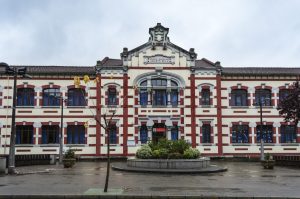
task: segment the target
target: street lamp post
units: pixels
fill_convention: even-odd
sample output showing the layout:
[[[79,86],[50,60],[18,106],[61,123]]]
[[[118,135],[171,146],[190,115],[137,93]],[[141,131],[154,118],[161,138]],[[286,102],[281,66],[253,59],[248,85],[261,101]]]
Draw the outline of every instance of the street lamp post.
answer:
[[[19,68],[15,67],[9,67],[9,65],[5,63],[0,63],[0,66],[4,66],[6,68],[6,72],[4,72],[8,75],[12,75],[13,77],[13,96],[12,101],[13,99],[12,112],[12,117],[11,130],[10,143],[9,158],[8,173],[10,174],[14,174],[16,173],[15,168],[15,150],[16,130],[15,120],[16,114],[16,103],[17,85],[17,79],[18,75],[21,75],[23,77],[31,78],[30,76],[26,74],[27,69],[26,68],[26,67]]]
[[[260,139],[261,137],[260,142],[261,140],[260,144],[261,154],[260,160],[263,161],[264,161],[265,157],[264,159],[264,147],[263,132],[263,125],[262,110],[262,101],[263,100],[259,99],[260,113]]]
[[[65,99],[64,101],[62,94],[60,97],[61,101],[60,99],[61,103],[61,124],[60,129],[59,140],[60,144],[59,149],[59,164],[62,164],[63,154],[63,110]]]

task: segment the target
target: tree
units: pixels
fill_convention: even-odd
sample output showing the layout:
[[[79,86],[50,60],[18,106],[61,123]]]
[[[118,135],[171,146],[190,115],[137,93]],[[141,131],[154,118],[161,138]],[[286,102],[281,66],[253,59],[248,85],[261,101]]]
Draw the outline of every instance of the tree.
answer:
[[[295,126],[297,127],[299,121],[300,115],[300,83],[298,79],[297,81],[293,83],[290,89],[290,91],[286,98],[285,98],[279,102],[278,111],[279,109],[279,114],[282,116],[284,116],[284,120],[287,122],[294,122]]]

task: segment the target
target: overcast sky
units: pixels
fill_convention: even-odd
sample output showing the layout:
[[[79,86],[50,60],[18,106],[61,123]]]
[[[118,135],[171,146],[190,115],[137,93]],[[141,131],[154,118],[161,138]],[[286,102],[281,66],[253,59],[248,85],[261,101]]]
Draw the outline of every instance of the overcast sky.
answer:
[[[119,58],[123,47],[134,48],[146,42],[149,38],[148,29],[155,26],[158,21],[164,26],[169,28],[169,37],[172,43],[176,44],[185,49],[195,48],[199,59],[204,57],[214,62],[219,60],[223,66],[268,67],[300,67],[300,1],[284,0],[209,0],[205,1],[195,0],[155,0],[150,1],[136,0],[109,0],[105,1],[83,0],[0,0],[0,62],[5,62],[9,64],[28,65],[95,65],[97,60],[101,60],[105,57]]]

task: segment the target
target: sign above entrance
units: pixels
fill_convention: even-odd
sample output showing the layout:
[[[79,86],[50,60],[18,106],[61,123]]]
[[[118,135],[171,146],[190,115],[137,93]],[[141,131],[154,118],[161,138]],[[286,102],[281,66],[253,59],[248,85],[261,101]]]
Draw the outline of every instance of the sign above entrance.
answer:
[[[156,55],[154,56],[144,56],[144,64],[173,64],[171,65],[175,64],[175,56],[166,56],[160,55]]]
[[[165,133],[166,129],[164,128],[153,128],[153,132],[160,133]]]

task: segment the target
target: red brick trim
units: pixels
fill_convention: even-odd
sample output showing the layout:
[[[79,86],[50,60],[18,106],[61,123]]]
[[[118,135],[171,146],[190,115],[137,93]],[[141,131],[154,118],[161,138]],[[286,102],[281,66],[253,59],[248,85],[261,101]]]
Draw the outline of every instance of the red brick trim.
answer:
[[[196,116],[195,109],[195,89],[196,91],[195,82],[195,74],[191,74],[190,76],[191,94],[191,126],[191,135],[192,147],[195,148],[196,146],[196,126],[195,128],[196,123],[196,119],[195,114]]]
[[[128,134],[128,97],[125,96],[128,96],[128,77],[127,73],[124,74],[123,83],[123,96],[124,94],[123,103],[123,107],[124,105],[123,112],[123,145],[123,152],[124,156],[127,156],[128,152],[127,144]]]
[[[217,125],[218,133],[217,131],[218,139],[218,155],[223,155],[222,136],[222,110],[221,105],[222,107],[221,92],[221,75],[219,74],[217,74],[216,84],[217,94]]]

